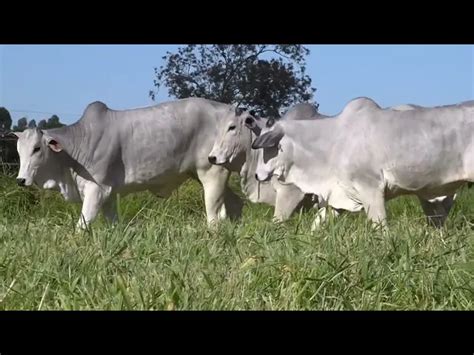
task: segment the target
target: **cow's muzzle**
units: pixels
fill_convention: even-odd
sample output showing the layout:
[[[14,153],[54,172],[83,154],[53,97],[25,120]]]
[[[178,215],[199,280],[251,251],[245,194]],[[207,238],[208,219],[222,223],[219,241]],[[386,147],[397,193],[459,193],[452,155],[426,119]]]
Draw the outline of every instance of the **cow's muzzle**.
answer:
[[[214,164],[216,164],[217,160],[216,156],[208,156],[208,159],[209,163]]]
[[[259,178],[259,176],[260,175],[256,174],[255,175],[256,180],[262,182],[266,182],[270,180],[271,179],[271,175],[268,175],[267,177],[263,179]]]
[[[18,186],[25,186],[26,180],[27,179],[22,178],[18,178],[16,179]]]

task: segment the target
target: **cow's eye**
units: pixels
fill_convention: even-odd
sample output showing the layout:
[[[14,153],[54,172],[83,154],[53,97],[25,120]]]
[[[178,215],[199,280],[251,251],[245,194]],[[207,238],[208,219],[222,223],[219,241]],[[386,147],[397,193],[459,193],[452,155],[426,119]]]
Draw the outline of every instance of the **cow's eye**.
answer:
[[[236,129],[236,127],[237,126],[233,125],[231,126],[230,126],[228,130],[231,131]]]
[[[40,147],[35,147],[33,150],[33,154],[38,152],[40,149]]]

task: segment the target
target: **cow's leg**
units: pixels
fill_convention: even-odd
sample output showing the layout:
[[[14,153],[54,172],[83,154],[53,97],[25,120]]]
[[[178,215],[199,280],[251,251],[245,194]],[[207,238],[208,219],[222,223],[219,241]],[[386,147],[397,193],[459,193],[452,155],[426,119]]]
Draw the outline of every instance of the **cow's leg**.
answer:
[[[320,227],[323,223],[327,221],[328,211],[332,214],[333,218],[337,218],[340,214],[337,210],[333,209],[328,209],[328,207],[319,208],[311,227],[311,232],[313,232]]]
[[[453,204],[455,196],[451,195],[452,196],[447,196],[441,201],[437,199],[429,200],[419,197],[420,203],[427,219],[427,223],[437,228],[442,228]]]
[[[375,228],[381,227],[384,232],[387,228],[385,203],[384,191],[380,189],[375,190],[369,189],[364,193],[363,200],[363,205],[366,212],[368,218],[372,223]]]
[[[113,224],[117,222],[118,215],[117,210],[117,194],[113,193],[103,204],[102,207],[102,212],[104,217],[108,223]]]
[[[225,199],[227,182],[229,177],[229,171],[222,167],[214,165],[205,170],[203,169],[197,171],[198,178],[203,186],[206,212],[208,225],[212,225],[219,220],[226,218]]]
[[[273,219],[277,222],[281,222],[287,220],[291,215],[298,205],[303,199],[306,195],[299,189],[293,185],[289,185],[275,184],[276,193],[276,197],[274,213]]]
[[[457,194],[453,194],[455,195],[450,195],[446,197],[446,198],[442,200],[442,204],[448,215],[457,197]]]
[[[325,222],[327,214],[327,207],[320,207],[317,212],[314,220],[311,227],[311,232],[313,232],[320,227],[323,222]]]
[[[108,198],[110,194],[110,189],[105,189],[101,187],[94,183],[88,183],[84,188],[84,196],[81,213],[81,216],[76,226],[81,229],[86,229],[89,225],[96,217],[99,211],[103,204]]]
[[[241,198],[230,189],[230,188],[226,183],[225,190],[225,195],[224,208],[221,208],[221,213],[227,214],[231,220],[235,220],[241,217],[243,206],[244,204]],[[225,214],[224,217],[225,219]]]

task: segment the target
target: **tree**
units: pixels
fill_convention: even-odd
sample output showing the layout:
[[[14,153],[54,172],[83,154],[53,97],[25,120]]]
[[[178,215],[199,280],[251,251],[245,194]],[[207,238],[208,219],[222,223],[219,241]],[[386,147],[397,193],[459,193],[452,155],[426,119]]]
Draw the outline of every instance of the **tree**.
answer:
[[[43,119],[39,121],[37,127],[40,129],[45,129],[47,124],[46,120],[44,119]]]
[[[25,130],[28,126],[27,118],[25,117],[23,117],[19,119],[16,126],[13,127],[13,130],[16,131],[20,131],[20,132]]]
[[[6,131],[11,129],[12,120],[9,111],[4,107],[0,107],[0,130],[2,131]]]
[[[309,53],[308,49],[300,45],[189,45],[179,48],[177,53],[168,52],[162,59],[166,62],[159,69],[155,68],[154,86],[157,91],[162,85],[167,86],[169,95],[176,98],[201,97],[229,104],[237,104],[254,110],[262,116],[280,116],[280,110],[285,109],[295,103],[311,101],[316,90],[311,87],[311,79],[305,72],[306,67],[305,58]],[[156,91],[151,90],[148,95],[155,101]]]
[[[37,125],[35,120],[31,120],[28,124],[27,118],[25,117],[19,119],[17,125],[13,127],[14,132],[15,131],[23,131],[27,128],[34,128],[36,127],[40,129],[46,129],[57,128],[65,126],[65,124],[61,123],[59,118],[57,115],[53,115],[47,120],[43,119],[38,122],[38,124]]]
[[[45,127],[44,128],[46,129],[57,128],[65,126],[65,125],[61,123],[59,118],[57,115],[53,115],[48,120]]]

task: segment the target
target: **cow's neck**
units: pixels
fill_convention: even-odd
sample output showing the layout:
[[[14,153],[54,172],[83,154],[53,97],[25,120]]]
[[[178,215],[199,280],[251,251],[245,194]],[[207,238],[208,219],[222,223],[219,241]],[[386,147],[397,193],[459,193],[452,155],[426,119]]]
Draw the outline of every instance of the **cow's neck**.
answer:
[[[256,136],[251,130],[247,130],[247,134],[244,139],[247,141],[245,153],[245,160],[240,169],[240,175],[241,179],[240,182],[243,193],[253,202],[264,202],[273,205],[275,202],[276,192],[270,183],[262,183],[256,180],[255,177],[256,169],[258,161],[258,157],[261,150],[255,150],[251,148],[251,145]]]
[[[82,147],[89,147],[94,146],[90,140],[92,136],[85,126],[80,122],[76,122],[75,124],[59,128],[53,129],[47,131],[52,137],[59,140],[70,158],[63,158],[67,164],[75,170],[78,170],[73,165],[73,161],[77,162],[82,165],[85,166],[88,160],[91,151],[82,149]],[[97,131],[95,135],[96,139],[100,139],[102,135],[99,130],[102,125],[98,125]]]
[[[258,151],[251,148],[252,143],[256,136],[250,129],[244,129],[245,135],[242,140],[249,142],[246,144],[245,159],[240,170],[241,183],[241,187],[244,193],[249,196],[255,192],[257,188],[257,181],[254,176],[255,176],[257,160],[258,155]]]

